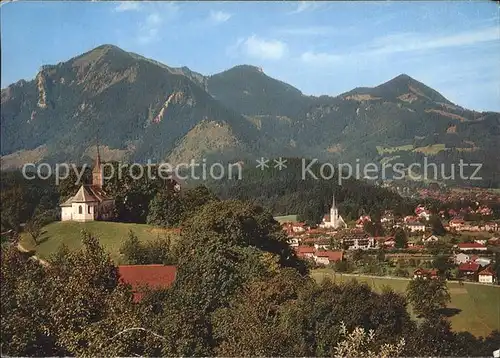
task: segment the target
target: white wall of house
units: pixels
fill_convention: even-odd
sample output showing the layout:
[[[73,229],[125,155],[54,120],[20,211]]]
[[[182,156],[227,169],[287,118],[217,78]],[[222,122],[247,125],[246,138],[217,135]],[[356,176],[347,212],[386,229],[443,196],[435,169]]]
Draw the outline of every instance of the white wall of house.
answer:
[[[319,264],[327,265],[329,264],[329,260],[328,257],[322,257],[314,256],[314,259],[318,265]]]
[[[329,249],[329,246],[331,245],[326,244],[322,244],[316,243],[315,242],[314,247],[317,250],[321,249],[325,249],[325,250]]]
[[[407,229],[409,229],[411,233],[416,232],[424,232],[425,230],[425,226],[423,225],[407,225]]]
[[[92,202],[90,203],[72,203],[72,220],[81,222],[92,221],[94,220],[94,205],[96,205],[96,203]]]
[[[455,255],[455,263],[457,264],[461,264],[466,262],[470,260],[470,256],[466,254],[462,253],[460,253]]]
[[[479,282],[482,283],[493,283],[493,276],[489,275],[479,275]]]
[[[297,238],[289,238],[288,242],[290,246],[294,247],[298,247],[299,245],[299,239]]]
[[[474,250],[481,251],[486,251],[489,249],[486,247],[474,247],[470,248],[466,247],[465,248],[461,247],[463,248],[458,248],[462,251],[476,251]]]
[[[61,208],[61,221],[65,221],[72,220],[73,208],[70,206],[64,206],[62,207]]]
[[[292,226],[292,231],[297,233],[298,232],[304,232],[305,230],[305,228],[301,226]]]

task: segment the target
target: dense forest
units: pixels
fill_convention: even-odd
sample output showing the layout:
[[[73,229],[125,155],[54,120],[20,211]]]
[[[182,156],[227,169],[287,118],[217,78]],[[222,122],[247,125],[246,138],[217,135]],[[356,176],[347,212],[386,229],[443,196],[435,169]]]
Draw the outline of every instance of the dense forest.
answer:
[[[309,175],[302,179],[302,159],[288,158],[286,163],[287,169],[281,171],[276,168],[271,167],[263,171],[256,168],[243,168],[241,180],[230,179],[210,182],[210,186],[221,199],[231,199],[248,200],[268,208],[276,215],[298,215],[303,220],[318,223],[331,206],[333,194],[340,212],[347,220],[354,220],[364,214],[379,217],[384,210],[394,210],[396,215],[407,215],[413,211],[415,202],[389,190],[355,179],[339,180],[338,173],[334,173],[331,179],[323,179],[319,176],[321,163],[316,163],[309,168],[319,179],[315,179]]]

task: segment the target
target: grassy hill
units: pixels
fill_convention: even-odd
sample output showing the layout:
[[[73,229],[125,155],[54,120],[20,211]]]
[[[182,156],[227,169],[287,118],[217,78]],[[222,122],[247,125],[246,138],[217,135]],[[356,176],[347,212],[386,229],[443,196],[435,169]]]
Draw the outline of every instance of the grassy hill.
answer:
[[[98,237],[102,245],[111,255],[115,262],[122,263],[119,250],[123,241],[128,237],[130,230],[134,232],[141,241],[150,241],[156,239],[158,235],[162,236],[169,235],[174,239],[178,236],[172,231],[144,224],[136,224],[96,221],[83,223],[68,221],[66,222],[55,222],[48,225],[43,228],[41,237],[37,246],[30,236],[26,233],[21,234],[21,245],[28,250],[35,250],[37,256],[43,259],[47,259],[63,243],[67,245],[70,249],[78,249],[81,245],[81,232],[84,230]]]
[[[283,216],[277,216],[273,218],[280,223],[293,222],[298,222],[298,216],[296,215],[287,215]]]
[[[465,283],[463,287],[456,283],[449,282],[448,286],[451,297],[451,302],[447,307],[461,310],[450,318],[454,331],[467,331],[477,336],[486,336],[493,330],[500,330],[500,287]],[[312,271],[312,276],[315,280],[320,281],[327,277],[337,282],[348,281],[354,279],[366,283],[376,291],[380,291],[385,286],[389,286],[398,292],[405,292],[409,280],[400,278],[391,278],[338,274],[329,269],[320,269]]]

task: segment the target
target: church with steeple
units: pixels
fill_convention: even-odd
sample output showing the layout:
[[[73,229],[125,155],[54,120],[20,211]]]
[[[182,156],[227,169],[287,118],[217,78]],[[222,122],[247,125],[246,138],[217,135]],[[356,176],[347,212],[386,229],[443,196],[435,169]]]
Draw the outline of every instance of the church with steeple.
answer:
[[[96,159],[92,173],[92,184],[88,185],[82,185],[76,193],[76,194],[61,204],[61,221],[77,221],[82,222],[98,220],[109,220],[113,219],[115,202],[114,199],[106,194],[103,189],[104,180],[102,164],[99,152],[99,148],[97,145],[97,152]]]
[[[345,222],[341,216],[339,215],[338,210],[335,203],[335,198],[333,194],[332,199],[332,205],[330,211],[330,213],[325,215],[323,218],[322,222],[320,225],[321,228],[331,228],[335,229],[346,228],[347,226]]]

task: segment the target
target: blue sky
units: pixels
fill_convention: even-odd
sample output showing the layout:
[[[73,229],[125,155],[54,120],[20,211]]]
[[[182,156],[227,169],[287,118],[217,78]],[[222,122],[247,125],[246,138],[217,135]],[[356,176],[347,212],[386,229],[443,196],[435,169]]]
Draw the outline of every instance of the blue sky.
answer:
[[[358,86],[375,86],[404,72],[437,90],[453,102],[471,109],[500,111],[500,13],[497,3],[479,1],[405,2],[164,2],[19,2],[1,4],[2,44],[2,88],[20,79],[33,79],[41,65],[59,63],[107,42],[157,60],[171,66],[185,66],[204,74],[217,73],[238,64],[251,64],[262,67],[266,74],[294,85],[306,94],[317,95],[323,94],[336,95]]]

